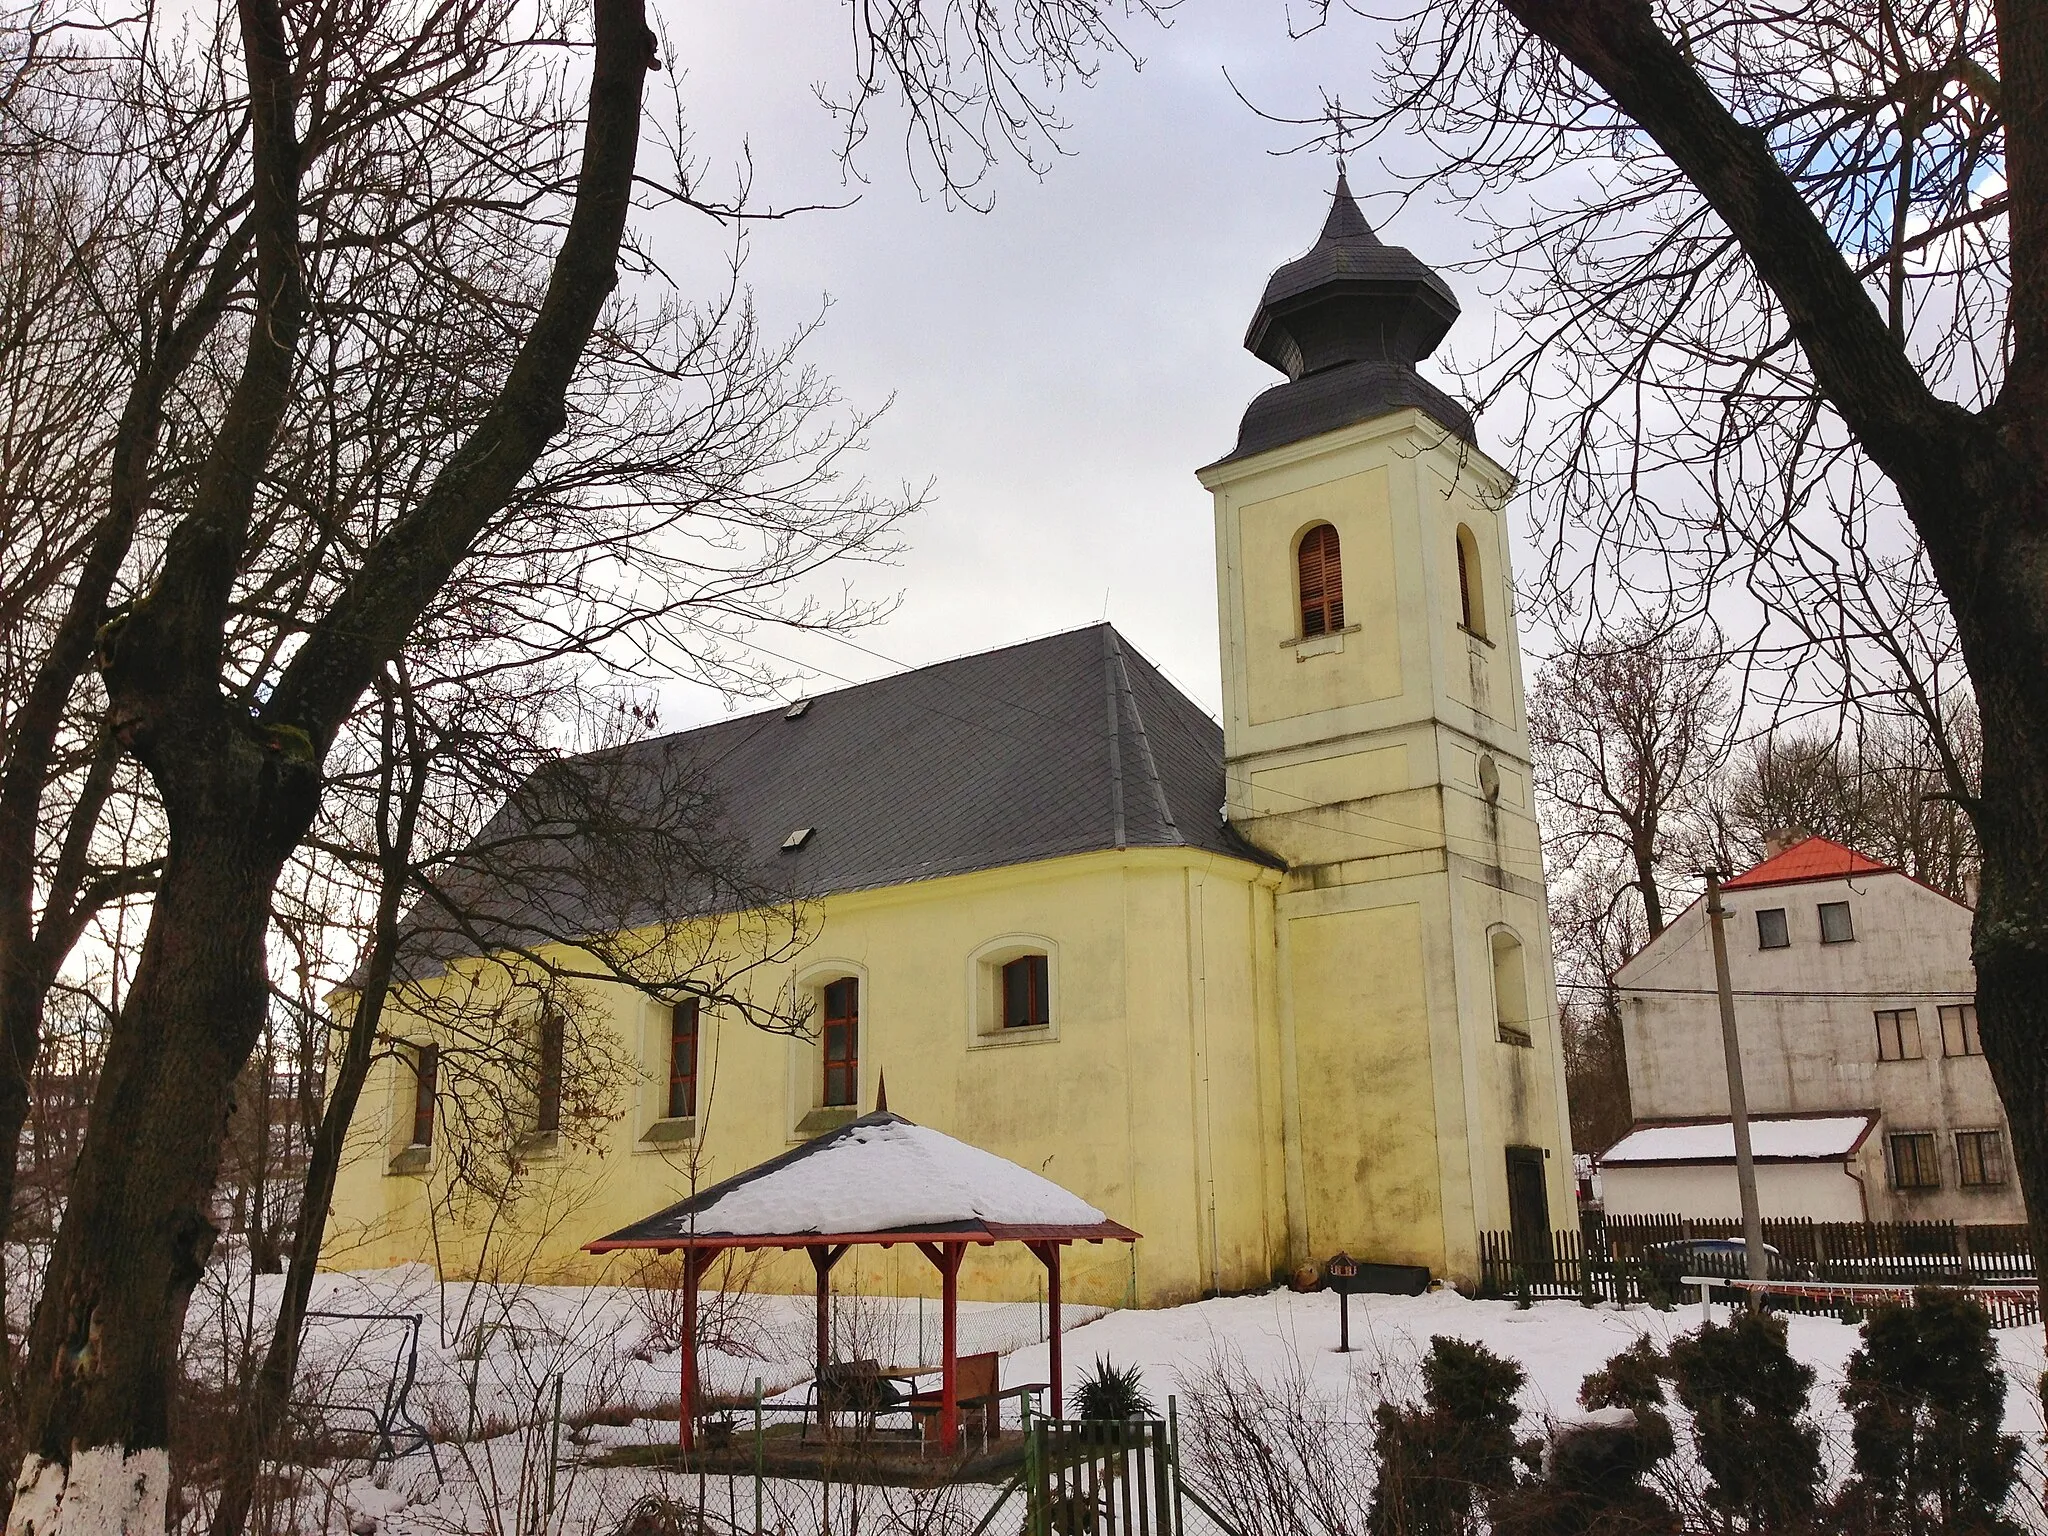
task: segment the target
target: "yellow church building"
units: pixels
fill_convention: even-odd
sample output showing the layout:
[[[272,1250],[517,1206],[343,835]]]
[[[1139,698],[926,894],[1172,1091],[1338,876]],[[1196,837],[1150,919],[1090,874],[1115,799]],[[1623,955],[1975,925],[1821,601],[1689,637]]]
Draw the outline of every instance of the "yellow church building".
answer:
[[[750,927],[745,912],[586,914],[583,929],[700,935],[705,986],[664,1000],[620,983],[587,983],[613,1088],[579,1136],[563,1130],[584,1061],[543,1009],[532,1018],[534,1074],[496,1203],[451,1110],[449,1011],[393,1004],[335,1197],[324,1260],[349,1269],[424,1259],[453,1274],[518,1272],[540,1278],[619,1276],[581,1245],[842,1123],[876,1104],[1045,1174],[1143,1237],[1070,1255],[1069,1300],[1154,1306],[1265,1286],[1343,1251],[1473,1284],[1481,1231],[1537,1232],[1572,1223],[1569,1130],[1504,509],[1510,478],[1478,449],[1468,414],[1416,371],[1458,315],[1450,289],[1410,252],[1378,241],[1341,180],[1319,240],[1270,279],[1245,344],[1287,377],[1250,404],[1233,451],[1198,472],[1214,501],[1224,712],[1219,727],[1108,624],[971,656],[619,750],[606,758],[612,778],[691,786],[767,917]],[[502,1012],[525,959],[439,958],[419,994]],[[921,1254],[865,1251],[841,1284],[911,1294],[936,1283]],[[964,1295],[1031,1297],[1039,1266],[995,1252],[968,1260]],[[709,951],[781,923],[791,939],[725,964]],[[807,1288],[806,1264],[765,1283]]]

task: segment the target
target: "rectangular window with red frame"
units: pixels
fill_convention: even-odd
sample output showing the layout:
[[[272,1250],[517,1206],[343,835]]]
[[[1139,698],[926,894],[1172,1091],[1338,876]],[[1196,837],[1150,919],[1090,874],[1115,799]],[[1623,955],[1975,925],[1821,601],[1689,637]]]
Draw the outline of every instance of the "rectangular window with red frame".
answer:
[[[847,977],[828,984],[823,991],[824,1106],[829,1107],[856,1107],[858,1099],[858,1062],[859,986],[857,978]]]
[[[667,1114],[669,1118],[689,1118],[696,1114],[697,1062],[699,1031],[699,1001],[690,998],[672,1010],[669,1089]]]
[[[414,1049],[415,1091],[411,1145],[417,1147],[431,1147],[434,1135],[438,1069],[438,1045],[424,1044]]]
[[[1002,983],[1004,998],[1004,1027],[1009,1028],[1045,1027],[1050,1024],[1049,1001],[1049,964],[1047,955],[1022,955],[1002,967]]]

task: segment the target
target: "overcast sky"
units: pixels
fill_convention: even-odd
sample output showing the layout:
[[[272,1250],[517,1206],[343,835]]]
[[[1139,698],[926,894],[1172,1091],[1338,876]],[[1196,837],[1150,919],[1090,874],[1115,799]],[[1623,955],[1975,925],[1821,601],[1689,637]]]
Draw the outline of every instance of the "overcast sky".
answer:
[[[1108,618],[1208,710],[1219,702],[1210,503],[1193,470],[1229,451],[1245,403],[1279,377],[1240,347],[1267,273],[1311,244],[1325,214],[1335,169],[1326,154],[1285,154],[1301,131],[1260,119],[1231,88],[1273,113],[1314,114],[1322,85],[1364,99],[1380,35],[1357,20],[1293,40],[1283,6],[1263,0],[1185,0],[1165,30],[1137,21],[1126,29],[1144,68],[1109,61],[1093,86],[1064,95],[1065,150],[1041,180],[1015,161],[996,167],[987,214],[920,199],[898,150],[878,131],[859,160],[867,185],[841,183],[836,129],[811,92],[847,79],[846,11],[832,0],[732,0],[667,11],[697,147],[715,171],[751,150],[757,201],[780,206],[860,196],[854,207],[754,226],[748,277],[767,325],[785,329],[832,303],[808,357],[856,404],[895,400],[863,459],[875,483],[934,482],[930,507],[904,527],[900,562],[848,572],[864,596],[902,595],[898,611],[848,645],[769,632],[762,642],[815,669],[813,691]],[[1471,258],[1477,233],[1450,210],[1413,202],[1380,231],[1437,266]],[[718,234],[695,216],[663,216],[654,238],[681,271],[718,256]],[[676,689],[664,699],[664,724],[673,729],[717,716],[721,700]],[[1466,310],[1453,341],[1485,330],[1484,300],[1471,277],[1450,277]],[[1378,150],[1349,167],[1362,199],[1386,183]]]

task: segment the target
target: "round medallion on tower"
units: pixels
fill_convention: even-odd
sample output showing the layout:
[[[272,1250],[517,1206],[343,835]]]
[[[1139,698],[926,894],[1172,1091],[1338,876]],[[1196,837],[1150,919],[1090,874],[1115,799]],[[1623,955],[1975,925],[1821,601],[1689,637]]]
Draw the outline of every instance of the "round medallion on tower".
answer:
[[[1403,409],[1418,408],[1460,439],[1475,441],[1471,418],[1461,406],[1416,372],[1416,364],[1431,354],[1459,315],[1458,301],[1440,277],[1407,249],[1382,243],[1361,214],[1341,169],[1331,207],[1318,241],[1306,254],[1273,272],[1245,339],[1246,348],[1284,374],[1288,381],[1260,395],[1247,409],[1231,459],[1242,458]]]

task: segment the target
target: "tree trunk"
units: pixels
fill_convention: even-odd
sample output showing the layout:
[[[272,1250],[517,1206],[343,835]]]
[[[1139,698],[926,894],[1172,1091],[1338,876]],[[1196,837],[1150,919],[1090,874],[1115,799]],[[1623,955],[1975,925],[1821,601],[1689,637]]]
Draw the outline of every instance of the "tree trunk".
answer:
[[[1636,885],[1643,904],[1648,939],[1655,940],[1666,927],[1655,867],[1654,850],[1654,831],[1636,839],[1631,849],[1636,873]]]
[[[210,723],[171,750],[150,753],[168,817],[169,852],[148,937],[109,1047],[29,1341],[24,1457],[7,1528],[10,1535],[65,1530],[161,1532],[169,1483],[169,1415],[186,1307],[218,1236],[209,1211],[236,1078],[261,1033],[267,1002],[265,943],[271,893],[284,859],[311,818],[317,775],[311,764],[271,750],[251,729],[235,727],[224,704]]]
[[[425,770],[417,764],[400,808],[396,830],[382,851],[384,867],[364,982],[350,1021],[345,1048],[310,1148],[286,1279],[265,1357],[238,1414],[211,1527],[211,1536],[243,1536],[263,1462],[272,1455],[296,1374],[306,1311],[349,1129],[369,1070],[396,959],[417,812],[425,789]],[[387,727],[387,762],[391,746]]]
[[[1973,656],[1971,671],[1984,719],[1983,791],[1975,817],[1982,855],[1979,901],[1972,930],[1980,1029],[1987,1060],[2005,1108],[2012,1135],[2015,1169],[2026,1205],[2036,1272],[2048,1271],[2048,697],[2019,693],[2013,672],[2037,671],[2040,658],[2002,671],[1991,658]],[[2048,609],[2048,591],[2039,600]]]

